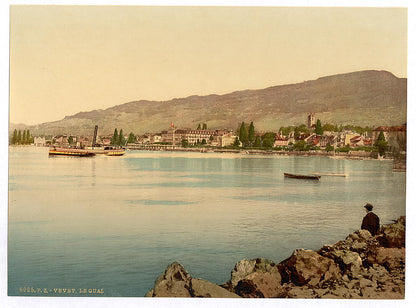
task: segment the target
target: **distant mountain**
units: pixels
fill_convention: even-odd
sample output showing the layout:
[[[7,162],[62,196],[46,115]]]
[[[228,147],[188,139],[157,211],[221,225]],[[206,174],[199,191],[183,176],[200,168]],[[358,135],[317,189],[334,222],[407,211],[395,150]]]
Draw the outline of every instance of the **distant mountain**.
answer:
[[[276,131],[282,126],[306,123],[307,114],[314,111],[322,123],[366,125],[372,126],[389,125],[398,125],[406,122],[407,90],[407,78],[398,78],[389,72],[371,70],[335,75],[295,84],[276,86],[264,89],[239,91],[223,95],[193,96],[165,101],[134,101],[112,107],[105,110],[95,110],[88,112],[81,112],[61,120],[28,127],[33,134],[81,134],[92,135],[95,124],[99,126],[99,135],[112,134],[115,128],[122,129],[127,135],[130,131],[139,134],[150,132],[158,132],[169,127],[171,121],[179,128],[196,128],[199,123],[207,123],[209,129],[226,128],[236,129],[241,121],[249,122],[253,121],[257,131]]]

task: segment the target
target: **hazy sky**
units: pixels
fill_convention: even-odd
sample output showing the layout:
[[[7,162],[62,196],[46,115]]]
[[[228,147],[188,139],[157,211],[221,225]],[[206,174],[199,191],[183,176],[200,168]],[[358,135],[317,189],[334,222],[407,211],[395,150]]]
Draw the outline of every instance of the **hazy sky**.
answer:
[[[328,75],[370,69],[389,71],[399,77],[407,77],[406,63],[407,35],[407,10],[400,8],[324,8],[184,7],[98,6],[11,6],[10,15],[10,121],[14,123],[37,124],[61,119],[65,116],[79,112],[105,108],[135,100],[165,100],[193,95],[223,94],[238,90],[265,88],[269,86],[300,82]]]

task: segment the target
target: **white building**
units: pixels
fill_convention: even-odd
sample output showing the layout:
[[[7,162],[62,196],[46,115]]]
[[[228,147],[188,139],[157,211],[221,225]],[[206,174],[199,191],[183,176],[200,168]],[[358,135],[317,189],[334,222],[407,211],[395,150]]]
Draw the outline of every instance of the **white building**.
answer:
[[[43,137],[34,137],[34,145],[38,147],[42,147],[46,145],[46,139]]]
[[[219,141],[218,145],[221,147],[224,147],[233,145],[237,137],[232,133],[228,133],[218,137]]]
[[[155,135],[151,135],[150,138],[150,143],[158,143],[162,142],[162,136],[158,134],[153,134]]]

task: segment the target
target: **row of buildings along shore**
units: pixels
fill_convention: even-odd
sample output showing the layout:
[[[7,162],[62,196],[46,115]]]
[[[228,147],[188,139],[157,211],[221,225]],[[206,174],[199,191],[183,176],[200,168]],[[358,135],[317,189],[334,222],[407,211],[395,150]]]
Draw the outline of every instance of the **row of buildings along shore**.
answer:
[[[375,128],[371,133],[367,132],[360,134],[351,130],[344,130],[340,132],[328,131],[324,131],[320,136],[313,132],[316,124],[314,114],[309,114],[307,120],[307,125],[310,132],[296,134],[293,130],[286,136],[279,132],[275,134],[274,148],[284,148],[297,143],[303,139],[308,146],[325,149],[328,145],[337,148],[348,147],[355,148],[373,146],[380,133],[383,132],[385,139],[391,147],[401,148],[401,143],[406,143],[406,124],[398,126],[382,126]],[[129,146],[135,146],[158,145],[163,144],[168,145],[181,146],[186,139],[188,145],[195,145],[200,144],[213,147],[226,147],[233,146],[238,137],[233,130],[223,129],[214,129],[216,130],[202,129],[176,128],[172,123],[169,128],[158,133],[148,133],[141,135],[135,137],[135,141],[124,145]],[[34,146],[46,146],[50,144],[63,147],[74,146],[81,148],[93,146],[93,136],[82,136],[58,135],[47,141],[44,137],[34,137]],[[98,136],[96,140],[95,146],[110,146],[113,135],[107,136]],[[265,133],[256,133],[256,136],[261,136]]]

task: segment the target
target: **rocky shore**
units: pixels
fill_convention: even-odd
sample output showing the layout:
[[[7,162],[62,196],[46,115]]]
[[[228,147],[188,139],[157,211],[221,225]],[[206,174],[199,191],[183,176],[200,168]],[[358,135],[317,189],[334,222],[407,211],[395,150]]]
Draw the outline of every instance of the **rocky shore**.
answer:
[[[202,297],[225,298],[283,298],[372,299],[405,299],[405,228],[406,220],[403,215],[394,223],[382,226],[377,234],[373,237],[367,230],[359,230],[347,236],[345,240],[336,243],[332,245],[327,245],[316,251],[301,249],[296,249],[289,258],[279,263],[263,258],[259,258],[252,260],[243,259],[237,263],[231,273],[230,280],[221,285],[193,277],[177,262],[172,263],[156,281],[153,289],[146,294],[147,297]]]

